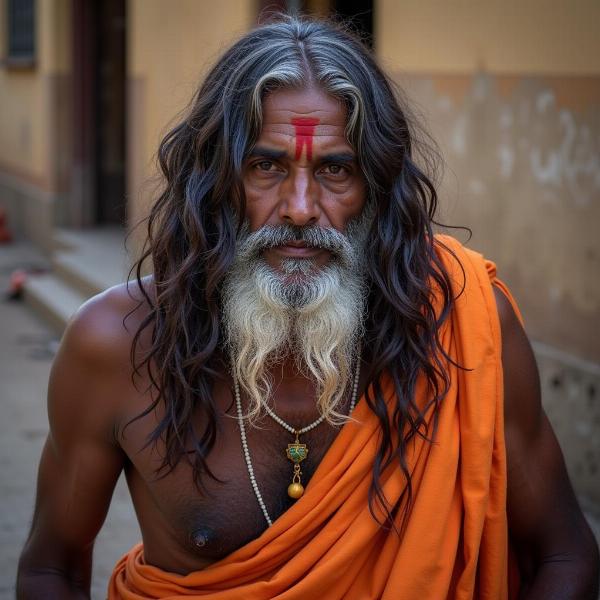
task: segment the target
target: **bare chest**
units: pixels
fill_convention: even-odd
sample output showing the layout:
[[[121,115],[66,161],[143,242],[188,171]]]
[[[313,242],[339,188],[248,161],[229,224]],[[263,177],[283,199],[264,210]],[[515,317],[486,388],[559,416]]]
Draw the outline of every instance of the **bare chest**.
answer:
[[[268,526],[253,489],[242,447],[240,432],[234,412],[229,411],[230,416],[221,419],[219,434],[214,448],[208,457],[207,465],[213,475],[204,474],[200,491],[193,483],[191,465],[182,460],[171,473],[160,478],[155,475],[161,448],[134,451],[134,447],[124,447],[132,462],[127,477],[144,539],[146,561],[171,571],[184,572],[201,568],[226,556],[260,535]],[[256,482],[270,517],[274,521],[295,502],[286,492],[293,476],[293,464],[286,455],[287,445],[294,442],[294,436],[269,418],[265,418],[257,427],[247,427],[247,444]],[[339,430],[323,423],[301,437],[300,441],[307,446],[308,456],[301,464],[302,485],[306,486]],[[130,441],[141,439],[143,432],[137,431]]]

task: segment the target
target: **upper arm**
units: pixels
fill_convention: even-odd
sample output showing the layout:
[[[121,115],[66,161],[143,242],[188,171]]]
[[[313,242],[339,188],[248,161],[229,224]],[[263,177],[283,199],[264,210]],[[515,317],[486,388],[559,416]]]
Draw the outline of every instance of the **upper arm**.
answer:
[[[92,544],[105,518],[115,484],[124,465],[125,457],[116,440],[115,431],[118,422],[120,393],[128,377],[126,338],[122,326],[122,317],[118,317],[109,294],[93,300],[82,308],[66,330],[51,371],[48,393],[48,411],[50,430],[40,461],[35,512],[31,532],[21,560],[21,567],[33,569],[42,566],[62,570],[69,568],[75,575],[79,569],[83,578],[88,576]]]
[[[570,560],[570,557],[595,556],[595,542],[579,507],[569,480],[560,448],[551,426],[542,408],[539,378],[534,355],[526,335],[509,302],[502,292],[494,288],[502,330],[502,360],[504,377],[505,433],[508,472],[507,507],[510,537],[519,555],[522,569],[527,569],[548,560]]]

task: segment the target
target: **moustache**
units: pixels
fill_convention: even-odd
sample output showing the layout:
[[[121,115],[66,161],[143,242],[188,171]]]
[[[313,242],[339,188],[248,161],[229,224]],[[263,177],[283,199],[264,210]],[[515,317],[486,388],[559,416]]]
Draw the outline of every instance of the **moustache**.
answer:
[[[332,228],[317,226],[298,226],[286,224],[279,225],[267,225],[252,233],[248,234],[242,243],[244,254],[256,256],[264,250],[279,246],[283,246],[291,242],[302,242],[307,246],[327,250],[336,255],[346,256],[352,249],[350,242],[344,234]]]

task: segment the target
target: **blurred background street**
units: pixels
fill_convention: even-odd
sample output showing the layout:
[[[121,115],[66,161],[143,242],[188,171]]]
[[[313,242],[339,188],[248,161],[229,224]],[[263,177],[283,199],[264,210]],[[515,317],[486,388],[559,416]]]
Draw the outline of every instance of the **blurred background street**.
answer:
[[[146,213],[156,194],[155,155],[159,142],[185,108],[209,67],[230,42],[263,19],[267,8],[352,18],[353,26],[372,47],[378,60],[409,100],[417,122],[430,132],[444,158],[439,178],[440,221],[473,229],[468,245],[491,258],[518,301],[539,364],[544,406],[557,433],[576,492],[598,536],[600,532],[600,169],[600,4],[595,0],[489,0],[485,3],[427,0],[0,0],[0,357],[0,600],[12,598],[16,564],[31,518],[37,463],[47,430],[45,391],[52,358],[67,321],[85,299],[126,278],[131,261],[140,252],[142,229],[125,236]],[[101,598],[113,564],[139,537],[125,486],[119,485],[95,553],[94,598]],[[19,288],[21,300],[4,299],[11,286]],[[449,230],[465,243],[468,237],[459,230]]]

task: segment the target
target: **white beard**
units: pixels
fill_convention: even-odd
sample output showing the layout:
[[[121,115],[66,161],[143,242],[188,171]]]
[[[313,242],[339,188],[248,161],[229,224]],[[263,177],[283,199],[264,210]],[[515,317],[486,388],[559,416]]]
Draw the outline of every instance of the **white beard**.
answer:
[[[347,236],[335,230],[316,227],[265,226],[250,235],[246,227],[240,236],[234,263],[223,285],[223,318],[225,341],[232,358],[234,374],[250,401],[246,416],[252,423],[263,415],[265,405],[271,397],[272,385],[268,368],[292,356],[299,371],[316,382],[317,390],[316,404],[320,412],[332,424],[341,424],[346,418],[338,409],[348,388],[355,365],[358,344],[363,332],[363,319],[366,297],[364,249],[371,220],[370,211],[364,210],[362,216],[348,227]],[[317,268],[310,259],[285,259],[280,272],[270,267],[262,256],[262,250],[300,238],[308,244],[328,249],[333,254],[327,265]]]

